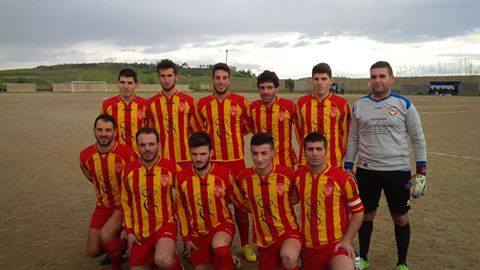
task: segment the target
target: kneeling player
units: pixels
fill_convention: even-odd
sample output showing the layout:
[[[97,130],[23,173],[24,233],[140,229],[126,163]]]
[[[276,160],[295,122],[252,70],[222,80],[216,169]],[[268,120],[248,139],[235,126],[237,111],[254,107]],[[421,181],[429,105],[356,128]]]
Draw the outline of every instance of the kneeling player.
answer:
[[[301,258],[302,268],[307,270],[330,269],[354,269],[355,252],[351,245],[351,241],[361,225],[363,218],[363,206],[359,196],[356,184],[349,174],[340,167],[332,167],[326,163],[327,149],[327,140],[323,134],[316,132],[308,134],[304,140],[304,151],[308,165],[297,168],[295,181],[300,200],[301,212],[301,232],[304,240]]]
[[[124,225],[127,235],[128,248],[127,253],[130,258],[130,266],[134,269],[150,269],[154,264],[161,269],[182,269],[179,258],[175,255],[177,230],[174,212],[174,203],[172,192],[176,176],[177,168],[173,162],[158,157],[159,138],[156,130],[152,128],[141,128],[136,135],[136,140],[141,159],[126,165],[123,172],[122,203],[124,218]]]
[[[246,198],[247,204],[251,212],[254,227],[253,230],[253,241],[258,247],[259,260],[258,269],[298,269],[298,259],[301,248],[301,244],[300,237],[294,211],[292,205],[294,203],[294,177],[292,169],[287,167],[279,166],[273,164],[274,150],[274,141],[272,136],[267,133],[256,133],[251,139],[251,153],[254,167],[243,170],[239,175],[237,179],[237,183]]]
[[[106,251],[108,256],[112,263],[112,269],[121,269],[121,251],[125,245],[125,241],[120,238],[120,233],[122,229],[122,223],[120,201],[120,190],[121,172],[125,164],[137,158],[136,154],[128,147],[121,145],[114,141],[115,129],[115,119],[111,116],[107,114],[101,114],[96,119],[94,123],[94,134],[96,143],[84,149],[80,154],[80,162],[81,168],[87,179],[94,184],[97,200],[97,205],[91,219],[87,242],[87,252],[89,256],[96,257],[101,255]]]
[[[209,269],[209,264],[213,264],[213,268],[220,270],[233,269],[232,254],[230,248],[235,231],[235,225],[232,218],[232,214],[228,206],[231,201],[241,210],[247,211],[245,203],[239,190],[235,184],[233,175],[229,170],[221,166],[212,164],[209,160],[213,154],[212,145],[209,135],[205,132],[195,132],[189,138],[189,147],[193,166],[183,169],[179,174],[177,180],[177,203],[182,235],[192,264],[195,270],[204,269]]]

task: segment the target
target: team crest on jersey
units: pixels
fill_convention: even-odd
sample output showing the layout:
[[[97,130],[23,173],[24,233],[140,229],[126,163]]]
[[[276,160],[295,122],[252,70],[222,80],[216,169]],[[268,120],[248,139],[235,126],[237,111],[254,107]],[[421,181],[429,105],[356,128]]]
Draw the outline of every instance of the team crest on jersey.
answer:
[[[223,197],[225,195],[225,191],[223,187],[220,185],[215,185],[214,188],[214,193],[216,197]]]
[[[331,118],[335,118],[336,116],[340,114],[340,112],[338,108],[334,107],[332,107],[330,111],[330,116]]]
[[[163,187],[166,187],[168,185],[168,181],[169,177],[168,175],[163,175],[162,173],[161,178],[161,183]]]
[[[330,184],[326,184],[324,187],[323,191],[326,197],[331,196],[333,192],[334,188],[334,186]]]
[[[277,193],[280,197],[281,196],[283,195],[285,191],[285,187],[284,183],[277,183],[276,188]]]
[[[180,102],[178,107],[180,112],[184,112],[186,107],[186,106],[185,102],[182,101]]]
[[[397,114],[398,112],[398,111],[395,107],[391,106],[390,108],[389,106],[389,114],[393,116]]]
[[[121,162],[116,162],[115,165],[115,169],[117,172],[121,172],[124,166],[125,165]]]
[[[230,109],[230,113],[232,116],[236,115],[237,111],[237,105],[232,104]]]
[[[279,121],[282,122],[284,121],[286,117],[286,113],[283,111],[282,110],[279,114]]]
[[[139,109],[137,112],[138,119],[143,119],[145,118],[145,114],[144,110]]]

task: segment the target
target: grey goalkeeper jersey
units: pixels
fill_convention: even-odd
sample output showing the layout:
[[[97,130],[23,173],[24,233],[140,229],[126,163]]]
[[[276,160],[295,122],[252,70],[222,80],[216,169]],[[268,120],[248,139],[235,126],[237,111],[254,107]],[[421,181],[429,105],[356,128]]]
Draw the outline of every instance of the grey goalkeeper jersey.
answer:
[[[416,109],[410,100],[393,92],[390,96],[378,101],[371,99],[370,95],[364,97],[358,100],[353,106],[351,123],[348,137],[347,150],[345,161],[345,168],[352,168],[358,152],[357,167],[372,170],[383,171],[406,170],[410,170],[409,149],[408,138],[411,140],[417,166],[426,166],[426,143],[419,115]]]

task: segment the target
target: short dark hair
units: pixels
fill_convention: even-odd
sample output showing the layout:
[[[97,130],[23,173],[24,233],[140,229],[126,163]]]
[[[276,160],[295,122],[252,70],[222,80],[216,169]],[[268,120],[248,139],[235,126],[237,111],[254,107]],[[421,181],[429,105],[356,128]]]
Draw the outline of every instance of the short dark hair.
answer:
[[[119,73],[117,79],[117,83],[120,79],[120,77],[133,77],[135,83],[139,82],[138,81],[136,72],[133,69],[129,68],[123,68]]]
[[[312,77],[316,74],[321,73],[325,73],[330,77],[328,78],[332,78],[332,71],[330,67],[327,63],[326,63],[323,62],[316,65],[312,68]]]
[[[173,68],[174,74],[177,75],[177,67],[175,63],[169,59],[162,59],[157,65],[157,74],[159,73],[160,69],[164,69]]]
[[[257,146],[266,144],[270,145],[273,150],[274,148],[274,140],[273,136],[269,133],[265,132],[259,132],[261,133],[257,133],[252,136],[250,143],[251,146]]]
[[[304,139],[304,144],[303,146],[305,151],[306,149],[307,142],[311,142],[309,143],[316,142],[323,142],[324,147],[327,148],[327,140],[324,134],[320,132],[311,132],[313,133],[309,133]]]
[[[159,142],[159,135],[156,129],[151,127],[143,127],[137,131],[136,136],[135,136],[137,144],[138,144],[138,139],[139,135],[144,134],[154,134],[156,138],[156,141]]]
[[[222,70],[228,73],[229,77],[230,75],[230,69],[228,65],[224,63],[220,62],[213,65],[212,70],[212,77],[213,77],[215,72],[218,70]]]
[[[257,81],[257,86],[258,88],[261,83],[270,82],[274,84],[275,88],[278,88],[280,83],[279,79],[275,72],[267,70],[265,70],[258,76]]]
[[[112,116],[108,114],[104,113],[97,116],[94,122],[94,128],[95,130],[98,121],[101,120],[105,122],[111,122],[113,124],[114,130],[115,128],[116,122],[113,116]]]
[[[209,150],[213,149],[212,148],[212,145],[210,137],[208,133],[201,131],[197,132],[195,132],[190,135],[188,142],[190,148],[193,148],[203,146],[208,146]]]
[[[381,68],[387,68],[387,69],[389,76],[393,76],[393,70],[390,64],[386,61],[377,61],[377,62],[373,64],[370,68],[370,72],[372,69]]]

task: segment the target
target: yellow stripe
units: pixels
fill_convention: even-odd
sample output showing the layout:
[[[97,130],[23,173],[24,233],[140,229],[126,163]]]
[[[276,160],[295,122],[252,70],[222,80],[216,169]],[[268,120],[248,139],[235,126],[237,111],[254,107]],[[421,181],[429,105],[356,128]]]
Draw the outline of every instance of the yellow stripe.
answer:
[[[137,187],[134,186],[134,173],[131,173],[129,179],[129,184],[131,192],[132,198],[132,203],[133,221],[132,219],[134,233],[135,232],[139,232],[140,227],[139,226],[138,216],[143,214],[137,211],[137,202],[136,202],[134,190],[137,188],[140,190],[141,180],[142,179],[145,172],[144,168],[140,168],[138,169],[139,179],[139,186]],[[142,209],[144,208],[139,208]]]
[[[234,150],[233,152],[234,147],[236,147],[233,143],[233,136],[236,136],[238,141],[239,141],[239,139],[238,134],[232,134],[231,131],[232,122],[231,121],[231,108],[232,104],[231,100],[227,99],[224,102],[224,113],[225,127],[226,131],[230,134],[227,139],[227,146],[231,147],[227,147],[228,157],[228,159],[234,159]],[[240,108],[238,106],[236,107],[237,113],[234,121],[238,122],[240,121],[236,121],[239,116],[238,117],[238,112]]]
[[[326,211],[316,211],[319,216],[321,220],[317,227],[319,235],[319,241],[321,242],[325,242],[327,241],[326,220]],[[328,179],[326,175],[321,175],[319,179],[317,194],[319,202],[320,202],[324,204],[325,202],[325,196],[323,192],[323,189],[326,184]],[[317,206],[317,209],[321,207],[322,206]]]
[[[118,133],[120,131],[119,142],[124,145],[126,144],[126,142],[122,135],[123,133],[125,137],[125,107],[123,103],[124,102],[119,101],[117,104],[117,110],[118,116],[117,123],[119,127]]]
[[[209,201],[209,205],[208,205],[210,213],[214,214],[210,216],[213,225],[214,224],[218,222],[218,216],[215,203],[215,176],[210,174],[208,176],[208,181],[209,185],[207,187],[207,194],[210,200]]]
[[[341,190],[337,183],[335,181],[335,187],[333,197],[334,202],[333,211],[333,217],[334,235],[335,239],[341,239],[343,235],[341,230],[340,221],[340,208]]]
[[[331,120],[330,116],[332,107],[331,101],[328,99],[326,99],[324,103],[323,118],[324,116],[324,128],[323,133],[324,133],[326,137],[328,142],[331,142],[331,138],[330,133],[331,129],[330,128]],[[331,164],[331,162],[330,151],[327,151],[326,160],[327,164]]]
[[[279,154],[279,142],[280,144],[279,137],[279,108],[278,104],[274,104],[272,107],[272,133],[274,134],[270,134],[274,137],[275,145],[275,149],[274,162],[278,165],[280,161]]]
[[[116,155],[114,154],[109,154],[108,157],[108,169],[111,187],[112,192],[114,200],[114,204],[117,205],[120,201],[120,190],[118,185],[118,181],[116,171],[115,161]]]
[[[301,217],[303,218],[302,222],[305,229],[305,235],[306,243],[307,247],[311,247],[313,246],[312,239],[310,231],[311,229],[311,225],[308,216],[308,211],[309,207],[306,202],[310,203],[309,201],[311,197],[312,178],[308,173],[305,177],[305,186],[302,207],[304,210],[305,215]]]
[[[135,136],[139,128],[138,123],[138,104],[134,102],[132,102],[131,110],[132,108],[131,117],[131,127],[132,135],[131,133],[132,138],[132,142],[133,150],[137,151],[137,146],[135,138]]]

